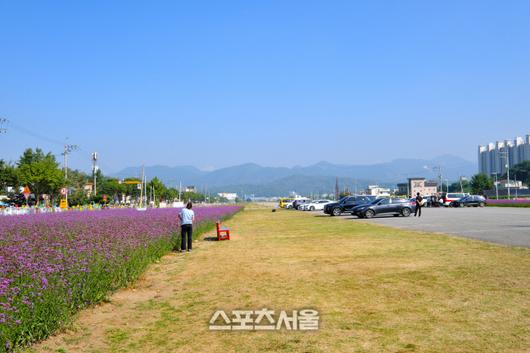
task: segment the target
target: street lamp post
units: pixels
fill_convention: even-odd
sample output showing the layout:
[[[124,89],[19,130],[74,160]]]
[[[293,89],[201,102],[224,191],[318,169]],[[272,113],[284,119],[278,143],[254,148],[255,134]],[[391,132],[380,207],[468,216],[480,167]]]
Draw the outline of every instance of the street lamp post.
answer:
[[[506,162],[505,167],[507,171],[507,191],[508,199],[511,199],[510,180],[510,174],[509,155],[509,150],[507,150],[499,152],[500,156],[505,159]]]

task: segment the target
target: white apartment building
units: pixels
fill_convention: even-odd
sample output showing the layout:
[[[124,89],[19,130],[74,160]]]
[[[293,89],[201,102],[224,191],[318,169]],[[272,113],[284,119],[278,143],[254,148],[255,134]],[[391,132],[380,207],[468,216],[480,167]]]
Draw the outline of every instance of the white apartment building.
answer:
[[[507,169],[506,167],[508,164],[510,168],[524,161],[530,160],[530,135],[526,135],[524,139],[522,137],[518,137],[513,140],[498,141],[495,143],[490,143],[487,145],[482,145],[478,146],[478,156],[479,172],[490,176],[496,174],[501,175],[505,174]]]

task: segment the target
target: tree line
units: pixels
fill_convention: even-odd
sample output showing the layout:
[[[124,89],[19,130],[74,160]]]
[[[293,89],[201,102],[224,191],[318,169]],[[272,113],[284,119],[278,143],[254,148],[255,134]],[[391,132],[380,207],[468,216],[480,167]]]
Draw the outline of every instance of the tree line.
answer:
[[[26,202],[20,190],[23,187],[28,186],[32,195],[30,203],[39,205],[45,202],[44,194],[49,205],[57,205],[61,197],[60,190],[66,187],[69,191],[68,201],[70,205],[83,205],[89,203],[109,203],[120,202],[124,196],[134,200],[140,198],[140,190],[138,185],[133,182],[139,182],[139,178],[127,178],[123,180],[105,176],[100,169],[96,172],[97,188],[97,195],[86,190],[85,186],[93,181],[93,176],[78,170],[68,169],[66,179],[64,172],[56,158],[51,152],[45,153],[39,148],[33,149],[27,148],[15,163],[10,163],[0,160],[0,194],[7,194],[9,199],[18,205]],[[162,201],[171,202],[179,197],[183,200],[191,200],[195,202],[201,202],[206,200],[206,195],[196,192],[186,192],[179,194],[179,190],[173,187],[167,187],[162,181],[155,177],[147,183],[148,199],[153,199],[156,204]],[[126,183],[130,180],[134,183]]]

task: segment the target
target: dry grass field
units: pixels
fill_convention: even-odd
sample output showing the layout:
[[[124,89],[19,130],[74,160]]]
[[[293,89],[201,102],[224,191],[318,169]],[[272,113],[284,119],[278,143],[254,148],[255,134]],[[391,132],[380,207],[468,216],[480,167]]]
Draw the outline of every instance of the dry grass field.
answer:
[[[152,266],[133,287],[114,293],[106,303],[82,312],[71,329],[32,347],[29,352],[107,353],[158,352],[486,352],[530,352],[530,251],[448,236],[399,230],[341,219],[281,210],[275,213],[261,207],[248,207],[227,223],[234,233],[232,240],[223,242],[201,241],[192,254],[170,254]],[[228,313],[235,309],[257,310],[265,307],[279,311],[314,307],[321,314],[319,331],[216,332],[208,330],[208,322],[216,309],[225,309]]]

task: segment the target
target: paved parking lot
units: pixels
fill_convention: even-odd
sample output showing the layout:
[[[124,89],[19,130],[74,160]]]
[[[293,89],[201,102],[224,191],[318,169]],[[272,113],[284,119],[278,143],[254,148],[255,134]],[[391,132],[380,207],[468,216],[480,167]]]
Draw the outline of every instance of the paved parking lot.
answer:
[[[380,217],[361,221],[414,230],[445,233],[514,246],[530,247],[530,208],[514,208],[488,207],[484,208],[422,208],[422,218],[411,216],[407,218],[403,217]],[[358,220],[354,216],[353,221]]]

